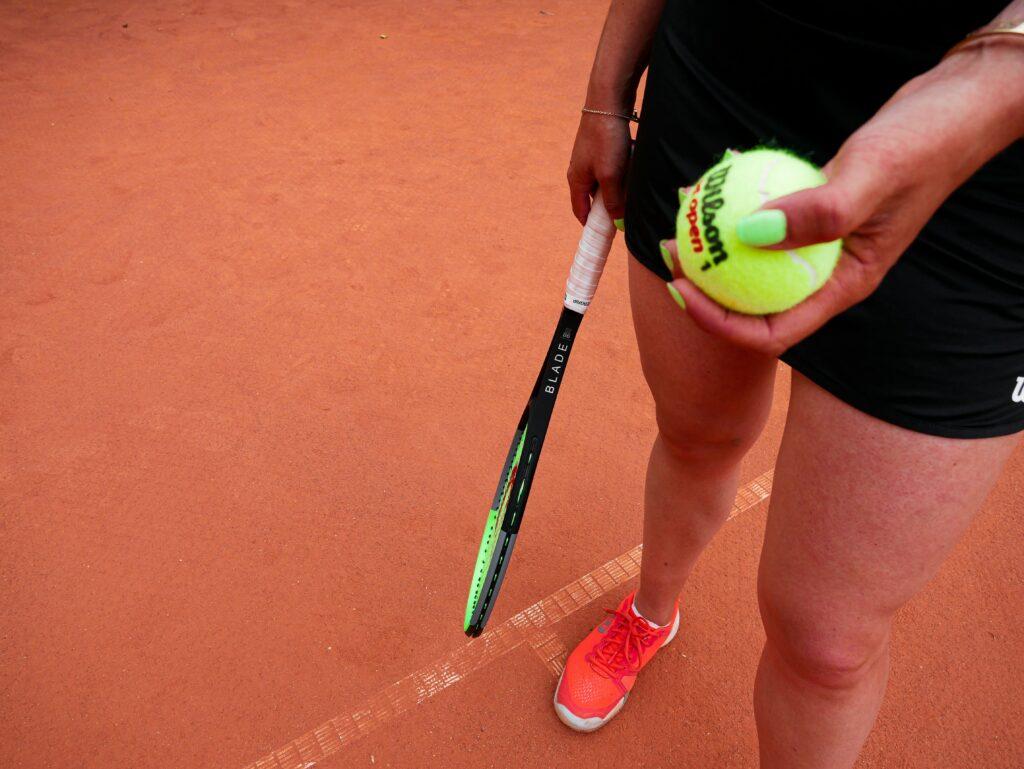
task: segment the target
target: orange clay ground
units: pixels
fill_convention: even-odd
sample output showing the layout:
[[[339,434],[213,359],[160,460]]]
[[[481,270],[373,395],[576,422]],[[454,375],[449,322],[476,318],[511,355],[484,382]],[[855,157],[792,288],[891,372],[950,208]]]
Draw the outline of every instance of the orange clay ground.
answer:
[[[745,465],[743,508],[711,547],[686,591],[681,638],[645,674],[623,714],[601,733],[579,737],[558,723],[549,703],[561,656],[631,584],[629,558],[599,569],[639,543],[641,480],[654,425],[629,322],[623,246],[617,245],[569,370],[519,546],[487,637],[468,646],[461,627],[467,584],[497,471],[559,309],[563,280],[578,234],[562,180],[604,4],[567,2],[292,2],[7,3],[0,11],[0,484],[3,597],[0,767],[112,769],[287,767],[754,767],[755,742],[749,696],[761,635],[753,590],[768,487],[786,408],[786,376],[768,429]],[[1024,521],[1024,453],[1019,451],[982,514],[940,575],[900,616],[891,689],[861,767],[1024,767]]]

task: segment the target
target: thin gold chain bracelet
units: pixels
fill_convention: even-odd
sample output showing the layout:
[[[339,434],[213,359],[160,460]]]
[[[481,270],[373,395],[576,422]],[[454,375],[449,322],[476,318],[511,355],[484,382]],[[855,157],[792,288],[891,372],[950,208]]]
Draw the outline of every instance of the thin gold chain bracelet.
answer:
[[[600,115],[619,118],[635,123],[639,123],[639,116],[636,110],[633,111],[631,115],[609,111],[597,110],[585,107],[583,107],[581,113]]]

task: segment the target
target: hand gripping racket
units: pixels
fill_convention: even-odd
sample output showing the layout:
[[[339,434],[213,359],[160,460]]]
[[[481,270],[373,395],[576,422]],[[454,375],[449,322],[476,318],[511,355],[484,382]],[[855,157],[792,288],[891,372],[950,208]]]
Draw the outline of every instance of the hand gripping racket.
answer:
[[[615,229],[598,191],[594,199],[566,284],[564,306],[542,367],[513,437],[487,519],[474,571],[465,613],[464,630],[469,637],[479,636],[487,622],[503,580],[520,526],[548,426],[567,362],[584,313],[593,298],[615,235]]]

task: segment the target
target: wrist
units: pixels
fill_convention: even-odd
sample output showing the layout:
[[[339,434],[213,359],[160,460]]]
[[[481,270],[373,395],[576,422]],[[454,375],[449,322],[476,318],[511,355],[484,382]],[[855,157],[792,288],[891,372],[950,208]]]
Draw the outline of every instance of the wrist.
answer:
[[[944,55],[937,68],[968,68],[976,70],[990,70],[990,74],[995,73],[1014,80],[1018,83],[1024,78],[1024,22],[1011,29],[1000,27],[984,28],[968,36],[952,48]]]
[[[967,155],[977,155],[978,166],[1024,135],[1024,37],[1019,41],[1001,37],[981,39],[957,51],[918,79],[923,83],[938,86],[946,96],[947,103],[956,109],[949,122],[959,124],[961,130],[953,130],[954,134],[966,134]]]
[[[968,48],[973,47],[981,41],[986,43],[994,42],[999,43],[1020,44],[1024,39],[1024,21],[1016,20],[1010,20],[1014,13],[1024,18],[1024,0],[1018,0],[1005,9],[1006,18],[999,17],[989,24],[972,32],[946,52],[942,59],[944,60]],[[1013,9],[1012,5],[1019,5],[1021,8]]]
[[[972,33],[948,51],[935,69],[980,79],[987,78],[996,86],[996,90],[1004,94],[1006,100],[1012,101],[1016,97],[1017,104],[1024,103],[1024,23],[1016,24],[1001,23],[997,21]]]
[[[587,89],[584,106],[592,109],[619,113],[630,114],[634,111],[636,88],[625,84],[616,84],[610,85],[591,81]]]

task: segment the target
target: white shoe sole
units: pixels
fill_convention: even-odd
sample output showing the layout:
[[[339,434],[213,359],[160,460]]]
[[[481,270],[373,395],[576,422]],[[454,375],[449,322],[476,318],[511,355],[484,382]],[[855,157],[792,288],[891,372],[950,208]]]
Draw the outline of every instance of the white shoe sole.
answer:
[[[567,726],[576,731],[586,733],[595,731],[609,722],[622,708],[628,698],[628,693],[624,694],[620,700],[605,717],[598,717],[582,718],[574,714],[565,706],[560,703],[557,698],[564,670],[556,686],[553,703],[555,711],[559,719]],[[674,638],[678,631],[680,623],[680,616],[678,611],[669,634],[661,648],[667,646]]]

